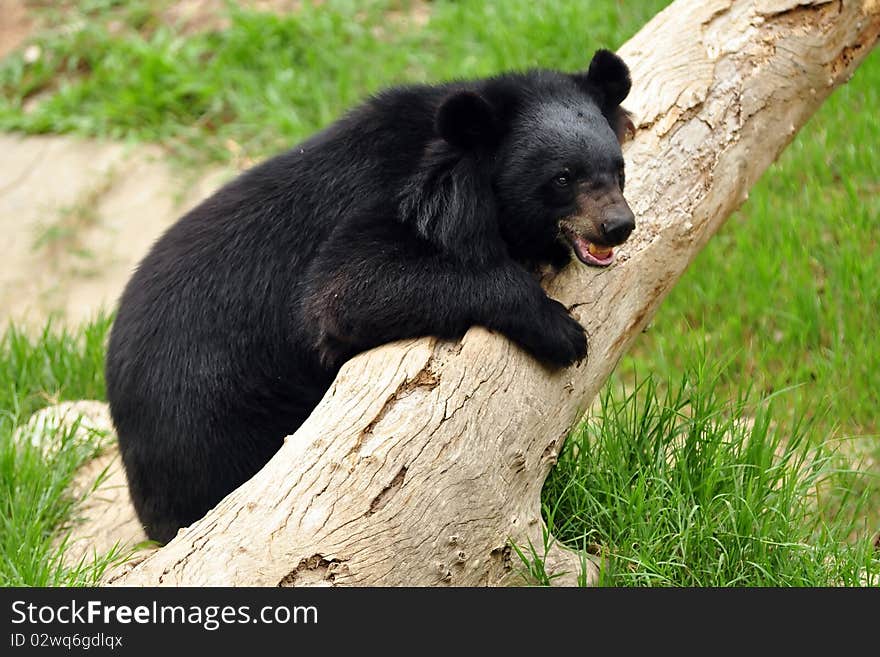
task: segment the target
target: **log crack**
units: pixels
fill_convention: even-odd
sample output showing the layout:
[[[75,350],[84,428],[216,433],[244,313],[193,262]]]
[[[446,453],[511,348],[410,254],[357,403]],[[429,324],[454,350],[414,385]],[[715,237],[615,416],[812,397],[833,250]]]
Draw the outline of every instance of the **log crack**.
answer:
[[[372,501],[365,515],[367,518],[386,506],[390,500],[400,489],[403,485],[408,468],[404,465],[391,481]]]

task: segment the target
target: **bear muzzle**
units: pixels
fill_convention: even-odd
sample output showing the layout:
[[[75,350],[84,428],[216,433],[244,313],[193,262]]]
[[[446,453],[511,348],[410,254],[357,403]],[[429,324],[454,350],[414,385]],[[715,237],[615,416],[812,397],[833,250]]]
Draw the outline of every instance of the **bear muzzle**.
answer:
[[[627,240],[635,227],[635,217],[622,195],[618,194],[611,203],[597,203],[594,198],[581,205],[583,212],[559,222],[562,232],[578,259],[583,263],[591,266],[606,267],[614,261],[614,248]]]

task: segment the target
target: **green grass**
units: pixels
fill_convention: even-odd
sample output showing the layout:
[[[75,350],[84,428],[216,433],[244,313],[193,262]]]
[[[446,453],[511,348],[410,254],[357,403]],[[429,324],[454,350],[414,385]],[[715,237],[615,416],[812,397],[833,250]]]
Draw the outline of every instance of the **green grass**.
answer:
[[[880,103],[880,54],[870,55],[849,84],[834,93],[752,191],[749,200],[699,255],[619,368],[604,394],[601,413],[574,432],[545,491],[545,512],[555,534],[575,545],[586,545],[605,561],[604,583],[616,585],[808,585],[876,583],[876,554],[868,546],[880,526],[880,324],[880,160],[874,153],[880,134],[875,109]],[[389,16],[408,9],[407,2],[335,0],[283,17],[230,7],[228,30],[184,35],[162,23],[163,2],[140,0],[88,0],[41,9],[46,28],[36,39],[41,57],[28,64],[21,50],[0,62],[0,130],[71,133],[161,143],[179,158],[202,163],[267,156],[324,126],[366,95],[388,84],[485,75],[510,68],[551,66],[572,70],[584,67],[595,47],[617,47],[667,2],[484,0],[430,2],[430,21],[423,27],[395,23]],[[33,341],[14,331],[4,336],[0,364],[0,442],[3,494],[2,584],[87,582],[96,573],[63,570],[51,535],[69,516],[71,502],[61,491],[88,449],[67,443],[49,462],[11,441],[13,429],[51,399],[102,398],[101,362],[106,319],[66,336],[51,330]],[[538,552],[521,552],[535,582],[546,580]]]
[[[775,411],[791,391],[756,404],[746,389],[730,402],[718,396],[720,374],[706,367],[704,358],[675,384],[660,392],[651,377],[637,382],[630,393],[621,394],[608,386],[601,397],[601,409],[571,435],[544,489],[545,516],[552,536],[599,556],[603,586],[855,586],[880,584],[880,557],[871,544],[864,511],[870,495],[861,483],[872,475],[855,471],[833,441],[817,442],[810,436],[814,428],[809,421],[784,428],[774,421]],[[534,581],[543,581],[540,553],[520,551]]]
[[[103,369],[104,342],[111,320],[103,318],[70,332],[48,326],[41,335],[32,338],[13,328],[8,329],[0,340],[0,586],[92,584],[118,555],[110,554],[69,567],[63,565],[63,528],[70,519],[75,499],[66,491],[76,468],[96,454],[102,436],[87,434],[84,440],[75,438],[77,425],[61,430],[53,430],[43,437],[41,445],[15,439],[15,430],[23,425],[32,412],[61,400],[98,399],[104,396]]]
[[[155,18],[164,3],[89,2],[80,6],[80,28],[70,32],[70,17],[38,39],[42,55],[35,63],[27,64],[22,53],[13,54],[0,67],[0,130],[21,130],[32,133],[65,132],[122,139],[161,141],[181,156],[222,159],[231,157],[230,142],[243,145],[245,151],[258,157],[296,142],[331,121],[368,94],[392,83],[424,81],[490,74],[499,70],[542,65],[574,69],[585,68],[595,47],[619,44],[666,3],[657,0],[636,3],[534,2],[527,0],[430,3],[432,20],[424,29],[393,29],[386,19],[389,8],[406,8],[408,4],[386,0],[331,0],[315,8],[308,2],[294,15],[280,16],[230,7],[230,29],[183,37]],[[27,101],[41,93],[47,95],[26,112]],[[590,26],[583,33],[570,28],[574,25]]]
[[[686,364],[694,344],[703,345],[713,361],[732,360],[718,382],[721,393],[732,397],[746,380],[761,395],[792,387],[777,413],[780,424],[791,426],[799,415],[813,420],[816,440],[832,435],[841,440],[852,462],[863,462],[876,474],[880,473],[880,322],[877,313],[880,302],[880,160],[873,155],[880,131],[873,108],[880,104],[880,52],[869,55],[849,84],[836,91],[753,189],[748,200],[698,256],[661,307],[650,328],[619,366],[620,376],[630,376],[634,370],[653,373],[660,381],[675,380]],[[865,511],[875,533],[880,527],[880,486],[873,484],[873,499]]]
[[[836,91],[752,191],[748,202],[734,215],[698,257],[659,311],[648,334],[637,344],[631,364],[667,377],[680,370],[690,343],[705,341],[713,354],[734,352],[734,362],[721,384],[750,380],[764,393],[801,383],[795,397],[807,406],[830,405],[829,420],[840,424],[847,433],[876,435],[880,430],[880,371],[877,367],[880,343],[877,309],[880,301],[880,162],[874,153],[880,130],[873,108],[880,102],[880,58],[876,52],[860,67],[851,83]]]

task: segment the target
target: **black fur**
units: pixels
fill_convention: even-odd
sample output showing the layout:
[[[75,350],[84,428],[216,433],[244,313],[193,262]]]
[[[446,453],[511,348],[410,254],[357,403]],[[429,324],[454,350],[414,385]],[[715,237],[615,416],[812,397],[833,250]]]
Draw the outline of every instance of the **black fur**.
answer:
[[[581,211],[575,190],[622,188],[622,158],[610,117],[630,81],[625,65],[607,52],[582,75],[537,71],[441,85],[400,87],[381,93],[304,143],[247,171],[183,217],[160,238],[126,286],[111,335],[106,366],[108,396],[135,507],[151,538],[165,542],[259,470],[313,410],[345,360],[378,344],[427,334],[454,340],[476,323],[500,332],[551,366],[566,366],[586,356],[585,332],[561,304],[547,297],[529,268],[541,262],[561,266],[571,258],[558,222]],[[566,192],[559,171],[579,185]]]
[[[608,50],[600,49],[595,54],[586,74],[575,74],[575,79],[592,93],[604,111],[611,111],[627,97],[631,88],[631,81],[628,68],[624,62],[616,55]]]

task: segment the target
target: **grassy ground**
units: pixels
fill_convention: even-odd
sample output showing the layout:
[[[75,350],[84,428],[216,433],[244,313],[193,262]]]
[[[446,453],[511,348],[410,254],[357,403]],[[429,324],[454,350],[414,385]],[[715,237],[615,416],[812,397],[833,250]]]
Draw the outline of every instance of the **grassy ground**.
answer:
[[[77,467],[95,454],[100,442],[100,436],[89,436],[86,441],[73,440],[74,429],[53,432],[37,445],[15,438],[16,428],[21,427],[35,410],[59,401],[102,398],[104,394],[103,370],[104,344],[111,321],[101,318],[73,333],[49,325],[41,335],[32,337],[9,328],[0,341],[0,585],[54,585],[87,584],[94,582],[115,554],[71,568],[64,567],[60,558],[64,545],[53,541],[69,518],[75,501],[65,491]],[[42,445],[51,445],[52,449],[43,449]]]
[[[163,2],[90,0],[59,14],[47,10],[44,14],[52,29],[37,40],[41,56],[29,65],[23,53],[12,56],[0,69],[0,128],[42,132],[73,132],[118,138],[161,141],[183,156],[225,158],[241,149],[257,157],[289,145],[328,123],[367,94],[396,81],[424,81],[482,75],[512,67],[551,65],[572,69],[585,66],[594,47],[623,41],[666,3],[655,0],[637,3],[531,2],[527,0],[411,3],[388,0],[334,0],[313,7],[309,2],[294,17],[231,9],[231,27],[221,32],[202,32],[184,38],[161,22]],[[421,11],[430,11],[430,25],[409,29],[401,17]],[[570,25],[590,25],[588,36],[572,30]]]
[[[815,440],[816,422],[806,420],[784,423],[776,421],[786,397],[757,399],[747,388],[731,399],[724,399],[723,370],[705,365],[705,359],[660,391],[653,377],[638,380],[630,393],[622,395],[606,387],[599,410],[572,434],[544,489],[544,512],[553,535],[596,555],[602,565],[601,574],[604,585],[753,586],[880,585],[880,563],[874,547],[864,538],[868,529],[867,517],[873,495],[865,474],[852,469],[850,457],[835,442]],[[538,551],[520,554],[533,572],[543,554]]]
[[[867,581],[880,565],[869,543],[880,525],[880,357],[877,308],[880,303],[880,161],[874,153],[880,130],[873,111],[880,102],[880,56],[874,53],[850,82],[827,102],[690,268],[609,384],[601,415],[574,433],[545,491],[546,514],[556,534],[602,555],[610,584],[853,584]],[[33,132],[67,132],[163,143],[177,156],[193,161],[260,158],[324,126],[366,94],[390,83],[483,75],[508,68],[540,65],[574,69],[584,65],[595,47],[620,45],[666,2],[538,2],[531,0],[411,3],[330,1],[288,17],[230,9],[227,29],[183,34],[167,26],[162,2],[91,0],[42,9],[45,31],[35,40],[39,50],[21,51],[0,64],[0,129]],[[11,443],[12,427],[49,398],[100,397],[100,343],[107,324],[101,321],[77,339],[51,337],[26,346],[21,336],[7,334],[0,356],[5,363],[42,363],[24,371],[11,364],[0,370],[2,410],[0,485],[10,492],[0,520],[19,533],[4,532],[2,582],[39,583],[81,580],[81,575],[54,574],[34,564],[51,562],[50,534],[68,510],[60,491],[76,460],[23,467]],[[46,512],[35,519],[24,512],[41,489],[52,490]]]

